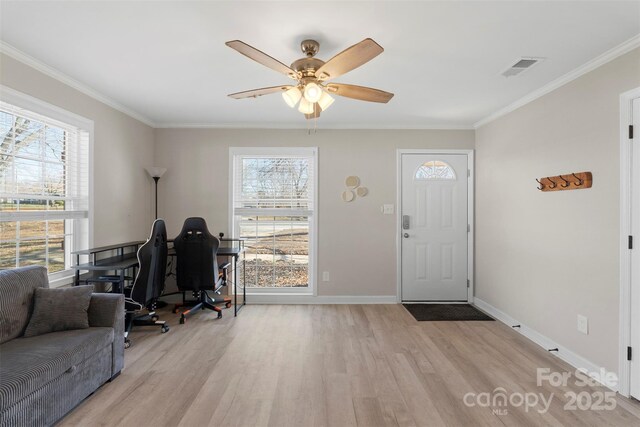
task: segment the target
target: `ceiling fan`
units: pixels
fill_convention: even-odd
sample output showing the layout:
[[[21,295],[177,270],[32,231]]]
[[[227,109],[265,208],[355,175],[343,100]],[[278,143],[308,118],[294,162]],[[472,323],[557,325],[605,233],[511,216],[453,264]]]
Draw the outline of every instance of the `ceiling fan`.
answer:
[[[286,75],[297,82],[294,84],[269,87],[234,93],[227,96],[237,99],[256,97],[280,92],[288,105],[293,109],[299,101],[298,109],[308,119],[318,118],[321,112],[327,109],[334,101],[332,94],[370,102],[387,103],[395,94],[367,87],[337,83],[328,83],[328,81],[340,76],[364,64],[383,52],[383,48],[369,37],[341,52],[326,62],[315,57],[319,49],[319,43],[314,40],[303,40],[300,47],[305,57],[294,61],[290,67],[259,50],[239,40],[229,41],[226,45],[253,60],[267,67]]]

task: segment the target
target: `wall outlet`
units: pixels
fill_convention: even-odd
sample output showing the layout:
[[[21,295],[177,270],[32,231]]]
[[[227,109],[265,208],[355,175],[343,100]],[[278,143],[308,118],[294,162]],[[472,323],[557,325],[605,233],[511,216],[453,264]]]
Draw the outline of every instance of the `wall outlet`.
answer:
[[[382,213],[386,215],[393,214],[394,212],[394,205],[392,204],[384,204],[382,208]]]
[[[586,335],[588,335],[588,318],[582,315],[577,315],[577,327],[578,331]]]
[[[330,275],[328,271],[324,271],[322,274],[322,281],[325,282],[329,282],[330,280]]]

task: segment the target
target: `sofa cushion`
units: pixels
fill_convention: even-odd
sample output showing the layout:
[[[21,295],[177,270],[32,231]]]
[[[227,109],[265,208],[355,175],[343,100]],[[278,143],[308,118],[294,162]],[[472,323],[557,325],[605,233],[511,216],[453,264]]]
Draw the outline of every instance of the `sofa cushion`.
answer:
[[[48,278],[46,268],[38,266],[31,266],[16,269],[0,271],[0,344],[7,342],[22,335],[29,321],[33,305],[33,296],[36,288],[48,288]]]
[[[88,396],[95,391],[111,377],[111,348],[106,347],[78,365],[76,370],[71,372],[67,371],[42,387],[29,394],[7,408],[0,408],[0,427],[36,427],[55,426],[57,421],[61,419]],[[99,421],[92,423],[85,423],[81,426],[98,425]]]
[[[32,314],[27,327],[24,333],[24,337],[31,337],[52,332],[79,329],[85,329],[89,327],[88,312],[93,286],[88,285],[68,288],[48,289],[39,288],[35,290],[33,313]]]
[[[113,342],[114,336],[114,328],[106,327],[90,327],[92,328],[51,333],[29,338],[18,338],[0,345],[0,397],[0,408],[5,408],[16,402],[27,395],[39,389],[69,370],[74,370],[82,362]]]

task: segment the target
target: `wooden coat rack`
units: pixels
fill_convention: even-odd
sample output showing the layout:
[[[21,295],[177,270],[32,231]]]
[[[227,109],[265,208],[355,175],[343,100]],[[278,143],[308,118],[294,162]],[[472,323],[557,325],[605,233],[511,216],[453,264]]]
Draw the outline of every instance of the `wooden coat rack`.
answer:
[[[545,192],[548,191],[559,191],[592,188],[592,172],[579,172],[578,173],[574,173],[548,177],[535,180],[539,183],[538,190]]]

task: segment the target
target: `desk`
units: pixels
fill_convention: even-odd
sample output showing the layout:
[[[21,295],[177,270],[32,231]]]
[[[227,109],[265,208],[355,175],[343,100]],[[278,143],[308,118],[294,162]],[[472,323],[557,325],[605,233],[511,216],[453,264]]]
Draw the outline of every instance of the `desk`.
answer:
[[[217,256],[231,258],[232,260],[232,268],[231,272],[233,275],[232,285],[233,283],[234,317],[236,317],[238,313],[246,304],[245,270],[243,267],[242,278],[242,302],[238,306],[238,287],[237,266],[240,255],[244,255],[244,244],[240,240],[238,246],[220,246],[217,251]],[[172,246],[168,251],[168,257],[176,257],[175,249]],[[224,239],[220,243],[237,241],[238,240]],[[173,244],[173,239],[167,241]],[[168,275],[172,274],[170,271]]]
[[[134,241],[125,243],[106,246],[71,252],[76,256],[77,262],[72,268],[76,270],[74,284],[78,285],[80,281],[80,271],[103,272],[115,271],[119,278],[119,282],[120,290],[124,289],[125,274],[126,270],[133,268],[134,269],[138,266],[137,253],[138,248],[146,241]],[[237,266],[240,255],[244,255],[244,244],[242,240],[230,239],[224,239],[220,242],[224,243],[218,248],[217,256],[232,258],[234,313],[234,318],[246,303],[245,269],[243,267],[242,278],[242,302],[238,306],[238,281]],[[102,259],[97,259],[97,254],[108,251],[116,251],[118,255]],[[80,255],[87,255],[91,258],[89,262],[80,264],[79,261]],[[168,256],[175,257],[176,255],[174,247],[168,250]],[[128,248],[135,248],[135,252],[124,253],[124,250]],[[238,242],[238,246],[226,246],[231,242]],[[173,239],[167,241],[172,243]]]
[[[98,247],[83,250],[73,251],[72,254],[76,256],[76,265],[71,267],[76,271],[75,276],[74,285],[79,285],[80,281],[80,271],[104,272],[115,271],[120,278],[119,284],[121,289],[124,289],[125,271],[138,266],[137,255],[138,248],[146,241],[133,241],[124,243]],[[107,258],[98,259],[98,254],[111,251],[115,251],[118,255]],[[80,255],[85,255],[89,256],[89,262],[80,264]],[[135,250],[132,252],[125,253],[125,250],[130,248]]]
[[[79,276],[79,271],[83,270],[99,272],[104,272],[115,271],[119,278],[119,288],[121,293],[124,288],[125,271],[129,269],[138,267],[138,260],[135,253],[131,253],[129,254],[121,255],[99,260],[94,263],[83,263],[72,267],[76,270],[76,276]],[[76,280],[76,285],[79,285],[79,277]]]

